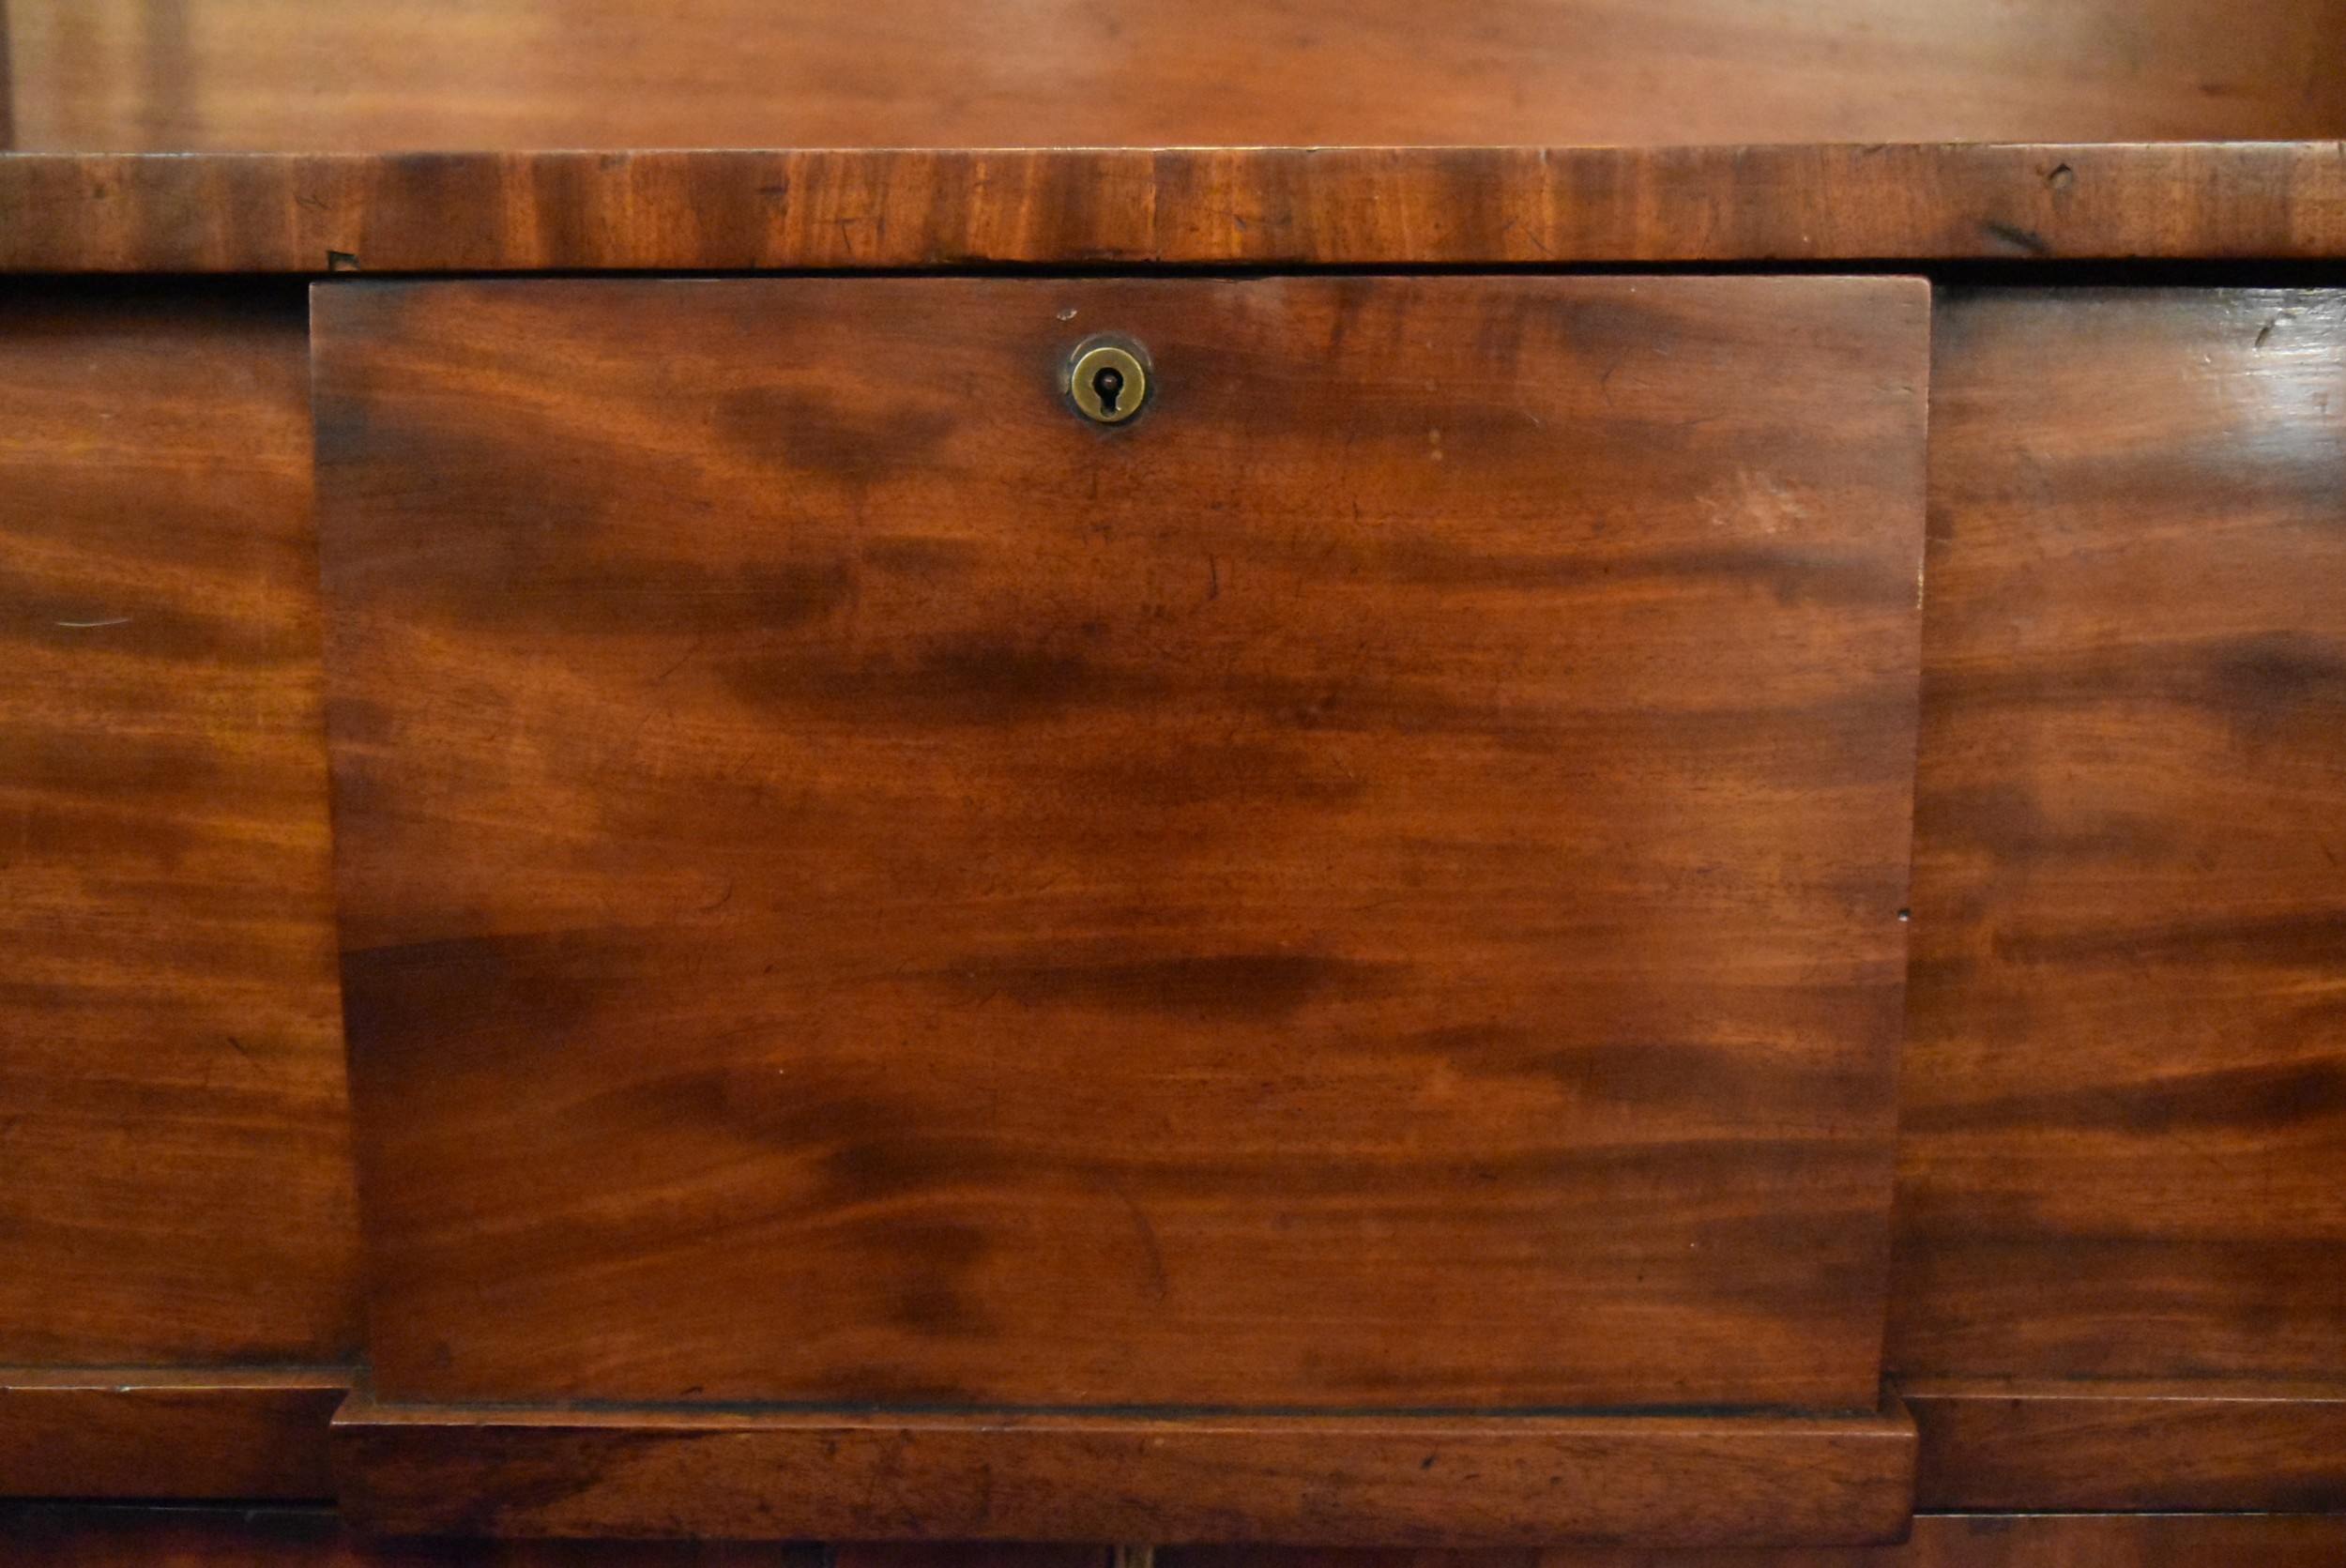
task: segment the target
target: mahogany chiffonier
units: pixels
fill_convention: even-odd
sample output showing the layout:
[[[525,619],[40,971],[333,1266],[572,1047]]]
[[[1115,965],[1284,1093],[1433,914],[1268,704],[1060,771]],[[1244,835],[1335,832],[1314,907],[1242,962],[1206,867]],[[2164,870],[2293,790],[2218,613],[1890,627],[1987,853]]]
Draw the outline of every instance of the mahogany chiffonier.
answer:
[[[1843,8],[1804,19],[1721,4],[1106,9],[457,6],[9,4],[13,150],[0,162],[0,586],[11,675],[0,712],[0,1559],[34,1562],[1142,1561],[1290,1568],[1430,1553],[1455,1566],[2346,1562],[2346,18],[2334,6]]]

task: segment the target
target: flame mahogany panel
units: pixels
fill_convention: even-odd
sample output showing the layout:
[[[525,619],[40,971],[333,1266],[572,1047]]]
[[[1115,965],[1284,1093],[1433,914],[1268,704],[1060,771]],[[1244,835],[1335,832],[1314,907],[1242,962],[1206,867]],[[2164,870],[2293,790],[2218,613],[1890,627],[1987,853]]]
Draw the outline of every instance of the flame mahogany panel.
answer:
[[[319,284],[312,311],[340,902],[380,1393],[388,1399],[1378,1410],[1874,1406],[1882,1317],[1916,688],[1928,289],[1913,279],[1361,278],[1238,281],[780,280]],[[1065,406],[1054,377],[1072,343],[1110,328],[1153,353],[1157,391],[1138,419],[1104,432]]]

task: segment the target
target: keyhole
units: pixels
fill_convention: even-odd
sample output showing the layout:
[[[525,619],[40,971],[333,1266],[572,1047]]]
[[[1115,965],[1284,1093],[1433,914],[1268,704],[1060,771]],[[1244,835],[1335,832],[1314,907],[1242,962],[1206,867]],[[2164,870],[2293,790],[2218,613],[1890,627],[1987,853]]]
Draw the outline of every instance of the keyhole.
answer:
[[[1094,342],[1078,352],[1067,370],[1066,392],[1078,413],[1100,424],[1120,424],[1139,415],[1150,393],[1150,373],[1135,345]]]
[[[1099,401],[1103,413],[1112,416],[1118,412],[1118,403],[1124,387],[1124,375],[1113,366],[1104,366],[1094,373],[1091,384]]]

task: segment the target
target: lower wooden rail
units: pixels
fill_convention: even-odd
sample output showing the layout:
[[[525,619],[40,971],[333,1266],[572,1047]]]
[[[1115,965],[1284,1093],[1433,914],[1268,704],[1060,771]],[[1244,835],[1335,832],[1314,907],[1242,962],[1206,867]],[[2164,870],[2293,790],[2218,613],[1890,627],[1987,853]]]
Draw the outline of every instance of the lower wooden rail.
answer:
[[[326,1499],[335,1491],[324,1436],[327,1423],[351,1385],[354,1368],[326,1367],[0,1368],[0,1495],[160,1499]]]
[[[2346,1384],[1965,1379],[1906,1379],[1900,1389],[1921,1431],[1918,1505],[1925,1508],[2065,1512],[2133,1511],[2318,1512],[2346,1510]]]
[[[395,1534],[1229,1542],[1476,1546],[1594,1542],[1662,1546],[1863,1544],[1902,1540],[1910,1524],[1916,1430],[1902,1406],[1843,1417],[941,1414],[401,1407],[356,1393],[334,1419],[335,1454],[344,1515],[361,1530]]]

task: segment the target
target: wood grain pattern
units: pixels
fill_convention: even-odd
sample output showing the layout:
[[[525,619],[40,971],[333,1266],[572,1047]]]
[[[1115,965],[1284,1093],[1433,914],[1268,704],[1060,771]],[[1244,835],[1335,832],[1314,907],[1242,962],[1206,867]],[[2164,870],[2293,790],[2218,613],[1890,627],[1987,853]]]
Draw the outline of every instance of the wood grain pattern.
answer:
[[[125,0],[14,0],[23,146],[67,150],[382,150],[643,146],[1098,146],[1543,143],[1564,145],[2322,137],[2346,133],[2346,11],[2334,0],[1291,0],[1273,6],[1215,0],[1138,8],[1017,0],[900,0],[883,8],[829,0],[712,0],[659,8],[639,0],[208,0],[199,7]]]
[[[1910,1041],[1902,1083],[1901,1199],[1891,1365],[1907,1377],[2305,1379],[2346,1376],[2346,294],[2221,288],[2202,291],[1987,291],[1945,296],[1937,318],[1925,727],[1918,789]]]
[[[352,1369],[77,1369],[0,1368],[0,1496],[321,1499],[334,1495],[328,1443],[328,1422],[351,1386]]]
[[[206,287],[167,300],[141,292],[16,284],[0,300],[0,585],[9,696],[0,708],[0,1362],[99,1365],[304,1363],[352,1360],[358,1332],[357,1242],[330,903],[303,327],[296,295]]]
[[[1556,265],[1886,258],[2336,257],[2346,254],[2346,143],[2186,145],[1836,145],[969,151],[624,152],[365,156],[0,156],[0,269],[44,272],[615,269],[912,268],[994,265]]]
[[[1247,282],[856,281],[318,285],[314,311],[342,937],[368,1207],[376,1386],[398,1399],[845,1402],[1403,1410],[1737,1405],[1870,1409],[1878,1373],[1915,674],[1926,287],[1912,280],[1286,279]],[[1113,327],[1155,354],[1155,401],[1104,435],[1064,404],[1056,369],[1079,337]]]
[[[1990,1510],[2014,1505],[2043,1511],[2207,1510],[2255,1512],[2346,1511],[2346,1384],[2275,1385],[2252,1391],[2220,1384],[1945,1379],[1927,1381],[1905,1391],[1925,1437],[1918,1491],[1922,1506]]]
[[[1911,1516],[1914,1427],[1903,1410],[1855,1417],[1206,1417],[814,1414],[386,1407],[357,1395],[334,1420],[342,1508],[358,1529],[381,1533],[951,1539],[1501,1545],[1587,1540],[1655,1545],[1871,1542],[1901,1538]]]
[[[8,24],[7,7],[0,3],[0,152],[15,147],[13,73],[11,69],[11,31]]]

